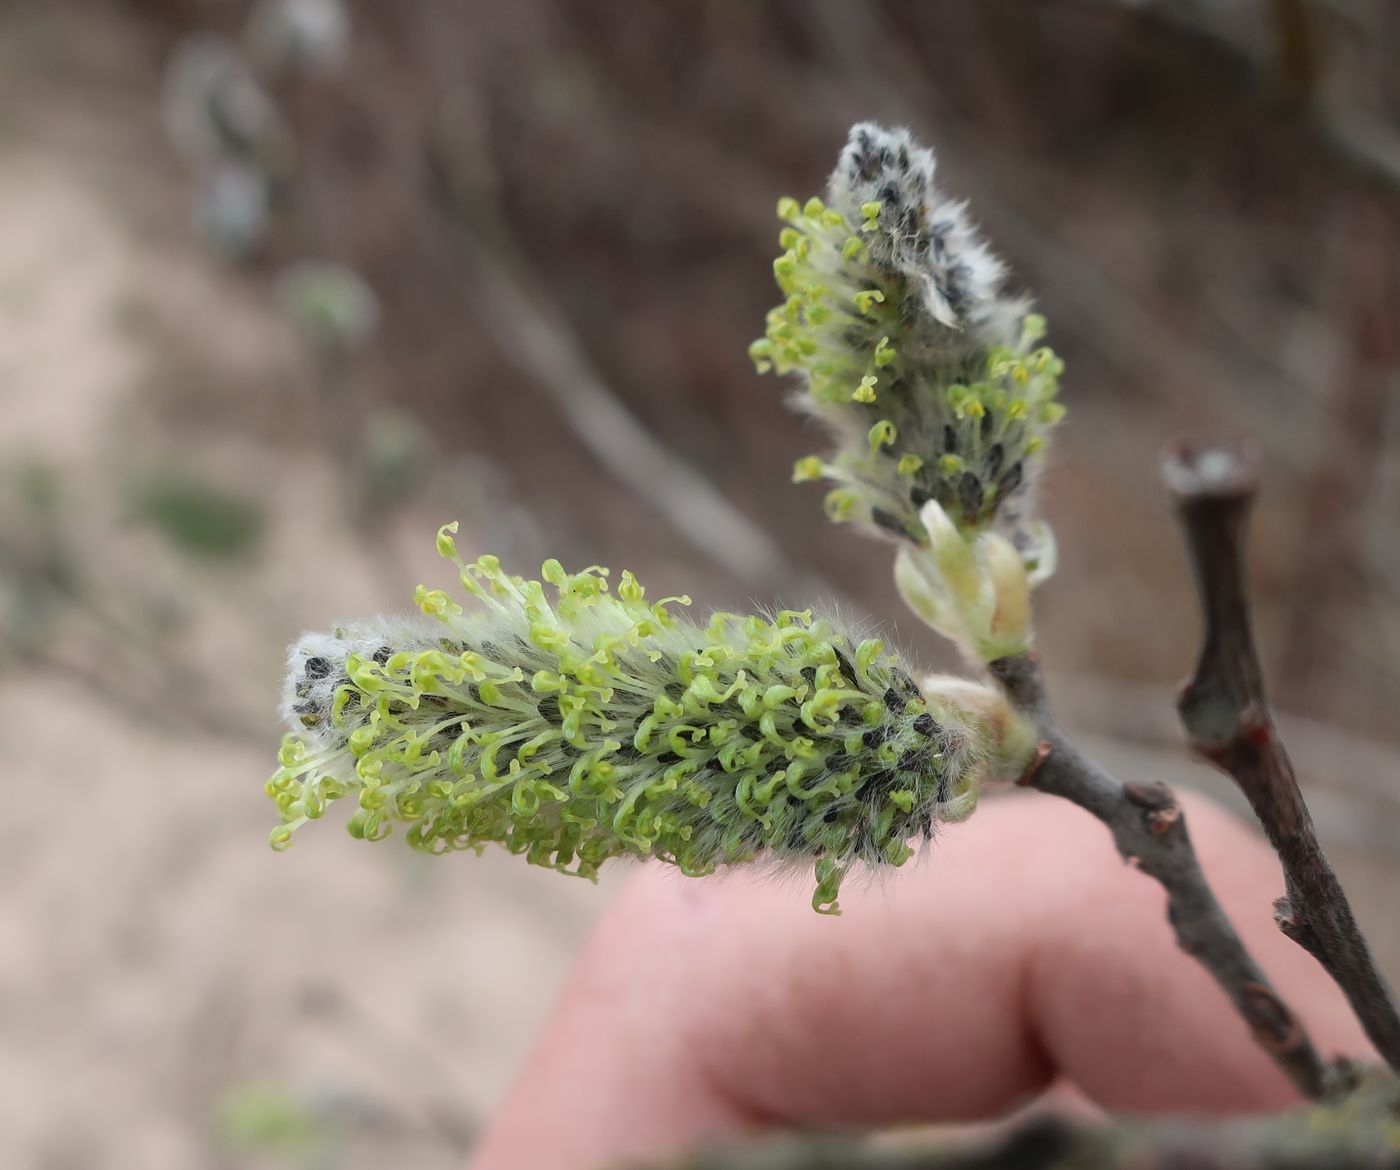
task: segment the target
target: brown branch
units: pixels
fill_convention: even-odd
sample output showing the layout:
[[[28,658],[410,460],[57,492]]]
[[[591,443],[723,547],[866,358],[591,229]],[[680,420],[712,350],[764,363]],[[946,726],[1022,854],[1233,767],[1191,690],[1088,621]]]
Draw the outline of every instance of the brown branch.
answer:
[[[1257,484],[1256,462],[1249,451],[1238,447],[1179,445],[1166,453],[1162,470],[1184,528],[1205,618],[1204,639],[1195,673],[1180,691],[1178,710],[1193,750],[1232,776],[1247,798],[1280,859],[1287,893],[1276,905],[1276,919],[1284,933],[1313,954],[1344,991],[1373,1044],[1393,1069],[1400,1069],[1400,1020],[1390,988],[1376,965],[1339,882],[1321,848],[1290,761],[1276,733],[1253,640],[1243,564],[1243,530]]]
[[[1107,826],[1121,855],[1163,886],[1168,896],[1168,916],[1180,947],[1206,968],[1246,1022],[1254,1036],[1304,1096],[1316,1098],[1329,1089],[1331,1076],[1296,1016],[1280,998],[1244,946],[1206,881],[1188,834],[1184,816],[1171,791],[1160,783],[1122,785],[1085,757],[1067,740],[1049,712],[1039,666],[1032,654],[996,660],[988,667],[1013,704],[1033,721],[1043,741],[1023,784],[1068,799],[1093,815]]]

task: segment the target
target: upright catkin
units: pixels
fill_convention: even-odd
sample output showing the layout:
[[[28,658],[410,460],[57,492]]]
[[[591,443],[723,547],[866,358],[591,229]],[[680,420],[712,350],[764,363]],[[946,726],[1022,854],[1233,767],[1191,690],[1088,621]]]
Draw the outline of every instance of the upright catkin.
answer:
[[[935,154],[915,143],[907,132],[864,123],[854,126],[828,184],[827,199],[779,200],[781,254],[774,263],[774,276],[785,299],[768,314],[766,333],[749,350],[759,370],[800,375],[796,406],[823,421],[835,444],[831,452],[798,460],[793,479],[835,481],[826,498],[827,515],[920,545],[928,538],[919,511],[930,501],[938,503],[960,530],[972,536],[993,527],[1010,538],[1033,568],[1040,548],[1028,505],[1048,432],[1064,413],[1055,400],[1062,364],[1051,349],[1038,344],[1047,327],[1025,299],[1006,291],[1006,269],[984,242],[965,209],[935,185]]]

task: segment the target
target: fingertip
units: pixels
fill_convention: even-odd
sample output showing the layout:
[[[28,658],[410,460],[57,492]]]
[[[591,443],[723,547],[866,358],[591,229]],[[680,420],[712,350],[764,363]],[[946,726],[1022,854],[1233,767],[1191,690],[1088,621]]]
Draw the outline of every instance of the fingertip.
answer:
[[[659,1156],[765,1125],[871,1125],[986,1116],[1033,1095],[1050,1082],[1052,1072],[1027,1023],[1021,955],[1028,922],[1048,884],[1032,880],[1027,898],[1006,897],[1006,886],[1032,870],[1042,829],[993,802],[973,823],[945,834],[922,867],[908,867],[888,882],[850,882],[842,894],[843,916],[834,919],[811,912],[809,873],[766,879],[747,870],[696,882],[656,866],[632,874],[589,941],[545,1038],[498,1116],[475,1165],[480,1170],[537,1164],[567,1149],[579,1165],[629,1154]],[[580,1053],[598,1051],[596,1067],[586,1067]]]
[[[1161,887],[1122,862],[1104,825],[1066,802],[1027,792],[987,804],[972,821],[943,832],[926,861],[876,885],[849,884],[839,920],[812,914],[804,875],[775,883],[744,871],[696,882],[656,866],[634,873],[596,930],[545,1038],[484,1144],[477,1170],[533,1166],[567,1155],[580,1167],[628,1156],[658,1157],[764,1125],[875,1125],[992,1115],[1040,1090],[1057,1074],[1075,1082],[1098,1104],[1121,1110],[1253,1110],[1297,1100],[1208,974],[1174,944]],[[1282,884],[1275,857],[1250,828],[1204,800],[1185,798],[1186,819],[1208,875],[1251,950],[1313,1032],[1324,1053],[1362,1050],[1351,1013],[1321,969],[1272,926],[1271,903]]]
[[[662,909],[673,892],[653,879],[647,868],[622,887],[585,946],[564,993],[518,1079],[474,1153],[472,1170],[528,1170],[565,1161],[584,1170],[621,1161],[649,1159],[704,1139],[708,1142],[741,1135],[752,1127],[747,1114],[702,1075],[685,1022],[687,1012],[676,1010],[687,990],[670,975],[675,951],[654,927],[666,919]]]

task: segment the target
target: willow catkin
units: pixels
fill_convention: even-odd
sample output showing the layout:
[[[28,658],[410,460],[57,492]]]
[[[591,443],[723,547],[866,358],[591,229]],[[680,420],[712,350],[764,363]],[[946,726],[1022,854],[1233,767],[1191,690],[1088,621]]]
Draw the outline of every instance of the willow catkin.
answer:
[[[1004,764],[1013,735],[963,690],[924,696],[907,666],[875,639],[858,639],[834,619],[789,610],[770,615],[715,614],[702,626],[683,613],[686,597],[647,602],[642,586],[626,571],[612,591],[604,568],[569,574],[555,560],[544,563],[541,582],[509,576],[492,556],[463,564],[451,538],[455,525],[441,531],[438,542],[476,603],[468,613],[441,591],[418,590],[421,617],[367,620],[299,639],[290,654],[284,710],[294,730],[282,743],[280,768],[267,785],[284,818],[270,839],[285,848],[296,830],[353,791],[359,806],[349,822],[353,836],[378,840],[400,821],[412,846],[435,853],[499,843],[533,863],[591,877],[613,857],[657,858],[695,876],[764,857],[815,866],[814,907],[834,912],[842,878],[853,864],[900,866],[939,823],[969,816],[989,766]]]
[[[1038,553],[1027,504],[1048,432],[1064,412],[1054,400],[1062,364],[1050,349],[1037,345],[1046,327],[1024,299],[1005,291],[1006,268],[989,250],[961,204],[935,186],[935,156],[904,132],[864,123],[854,127],[828,184],[827,199],[780,200],[782,254],[774,263],[775,278],[786,299],[768,314],[766,335],[749,350],[759,370],[801,375],[797,406],[825,423],[836,444],[830,453],[798,461],[794,479],[836,481],[825,502],[832,520],[853,522],[919,544],[927,538],[919,510],[936,501],[962,531],[973,534],[995,527],[1010,538],[1033,565]]]

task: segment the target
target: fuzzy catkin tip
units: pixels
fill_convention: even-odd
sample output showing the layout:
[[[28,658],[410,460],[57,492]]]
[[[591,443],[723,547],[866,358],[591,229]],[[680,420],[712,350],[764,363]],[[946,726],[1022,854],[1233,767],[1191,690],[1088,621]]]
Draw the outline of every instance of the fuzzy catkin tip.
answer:
[[[567,573],[555,560],[544,563],[541,582],[506,574],[493,556],[463,564],[452,542],[453,524],[439,532],[439,546],[476,602],[469,613],[440,590],[417,589],[421,617],[371,619],[300,639],[290,650],[284,712],[293,730],[283,741],[279,769],[266,786],[283,816],[270,841],[279,849],[337,799],[355,795],[351,835],[375,841],[402,823],[411,846],[434,853],[498,843],[536,864],[590,877],[612,857],[656,858],[695,876],[762,857],[813,865],[816,909],[834,912],[842,879],[852,865],[901,866],[912,854],[909,841],[930,838],[939,822],[964,819],[975,806],[988,760],[997,756],[979,707],[919,689],[908,667],[875,639],[856,639],[832,619],[788,610],[769,616],[716,613],[702,626],[683,613],[687,597],[650,602],[630,572],[611,589],[606,568]]]
[[[779,200],[781,256],[774,263],[775,278],[786,299],[768,314],[766,335],[749,350],[759,370],[801,375],[800,408],[824,421],[836,444],[833,453],[799,460],[793,479],[835,481],[825,503],[830,516],[920,544],[926,537],[918,512],[930,500],[938,503],[961,530],[972,535],[996,526],[1033,562],[1036,542],[1028,524],[1027,505],[1048,432],[1064,413],[1055,399],[1062,363],[1049,348],[1039,345],[1046,323],[1024,300],[1005,292],[1005,267],[987,247],[960,202],[949,199],[935,184],[935,154],[915,143],[907,132],[865,123],[854,126],[823,199]]]

